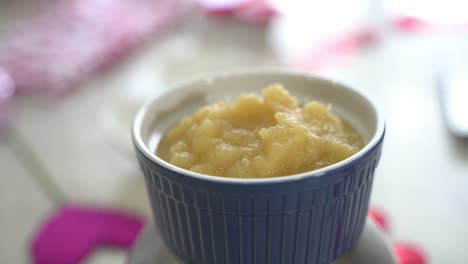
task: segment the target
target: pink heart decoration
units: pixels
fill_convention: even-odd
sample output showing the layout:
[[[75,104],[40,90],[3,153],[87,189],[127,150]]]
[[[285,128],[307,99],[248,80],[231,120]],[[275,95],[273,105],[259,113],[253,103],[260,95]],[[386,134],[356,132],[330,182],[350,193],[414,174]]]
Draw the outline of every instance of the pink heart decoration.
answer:
[[[394,244],[394,252],[397,259],[398,263],[403,264],[423,264],[427,263],[425,255],[421,249],[413,245],[402,243],[396,243],[398,244]]]
[[[62,207],[51,215],[42,225],[32,242],[32,257],[35,264],[74,264],[79,263],[94,250],[100,246],[109,246],[125,248],[131,247],[143,226],[143,220],[137,217],[128,215],[120,211],[100,208],[90,208],[73,205],[67,205]]]

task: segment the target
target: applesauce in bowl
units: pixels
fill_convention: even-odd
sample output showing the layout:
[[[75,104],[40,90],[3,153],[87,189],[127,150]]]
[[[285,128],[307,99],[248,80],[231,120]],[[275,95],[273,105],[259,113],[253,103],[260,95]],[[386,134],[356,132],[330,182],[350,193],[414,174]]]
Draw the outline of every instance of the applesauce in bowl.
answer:
[[[319,169],[346,159],[360,150],[364,144],[361,136],[351,125],[331,112],[332,105],[325,105],[316,101],[312,101],[300,106],[296,98],[290,95],[284,87],[278,84],[269,86],[262,91],[261,96],[253,93],[241,95],[238,99],[232,102],[217,102],[202,107],[193,114],[182,119],[163,136],[156,153],[165,160],[179,167],[192,171],[209,175],[239,178],[259,178],[285,176]]]

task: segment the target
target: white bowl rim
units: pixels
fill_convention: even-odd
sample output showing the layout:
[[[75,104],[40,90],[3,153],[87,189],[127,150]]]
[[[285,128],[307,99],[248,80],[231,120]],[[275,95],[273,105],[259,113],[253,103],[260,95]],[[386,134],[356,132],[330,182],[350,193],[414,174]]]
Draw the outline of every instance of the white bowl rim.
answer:
[[[295,181],[301,180],[305,178],[321,176],[329,172],[351,164],[354,162],[363,158],[378,145],[385,133],[385,123],[383,118],[374,104],[365,96],[359,92],[342,83],[308,74],[290,70],[273,68],[275,69],[247,69],[214,74],[204,78],[197,78],[177,83],[171,86],[172,88],[165,91],[149,99],[140,107],[135,116],[132,125],[132,138],[135,145],[138,149],[146,158],[167,169],[183,175],[206,181],[221,183],[239,184],[272,183]],[[284,176],[264,178],[235,178],[216,176],[193,172],[176,166],[170,163],[165,161],[152,152],[142,138],[142,133],[141,129],[147,112],[152,106],[153,102],[160,97],[173,92],[195,82],[205,81],[208,80],[213,81],[224,78],[242,76],[271,75],[288,75],[299,78],[322,81],[337,85],[354,93],[365,100],[372,109],[375,114],[377,122],[375,132],[370,140],[365,147],[350,157],[341,161],[323,168],[306,172]]]

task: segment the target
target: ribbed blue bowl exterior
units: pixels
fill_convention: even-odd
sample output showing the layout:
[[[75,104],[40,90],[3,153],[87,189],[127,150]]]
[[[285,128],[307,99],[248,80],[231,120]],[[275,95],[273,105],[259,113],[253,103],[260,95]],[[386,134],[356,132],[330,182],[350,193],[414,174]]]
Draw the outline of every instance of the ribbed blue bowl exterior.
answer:
[[[245,184],[210,181],[179,174],[152,161],[146,157],[137,149],[137,156],[146,181],[155,221],[166,244],[177,256],[188,263],[209,264],[213,263],[222,264],[261,263],[270,264],[283,263],[287,264],[298,263],[329,263],[346,253],[360,235],[365,222],[374,174],[381,152],[382,140],[359,159],[339,168],[328,171],[324,175],[307,177],[297,180],[278,183],[263,183]]]

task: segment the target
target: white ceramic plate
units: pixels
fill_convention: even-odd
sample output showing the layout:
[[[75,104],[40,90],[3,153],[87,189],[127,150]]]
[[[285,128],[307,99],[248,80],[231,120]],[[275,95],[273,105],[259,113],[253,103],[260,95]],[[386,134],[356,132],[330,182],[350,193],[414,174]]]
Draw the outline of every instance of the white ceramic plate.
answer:
[[[386,237],[378,230],[373,222],[369,220],[367,220],[361,237],[353,248],[344,256],[333,263],[338,264],[397,264],[392,254],[390,244]],[[144,230],[135,245],[134,248],[130,254],[127,263],[130,264],[152,264],[156,263],[173,264],[182,264],[183,262],[175,257],[165,246],[161,239],[157,229],[152,225]]]

